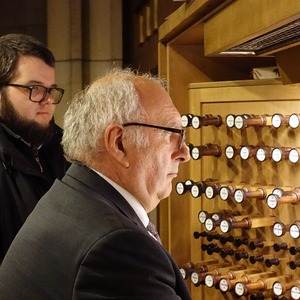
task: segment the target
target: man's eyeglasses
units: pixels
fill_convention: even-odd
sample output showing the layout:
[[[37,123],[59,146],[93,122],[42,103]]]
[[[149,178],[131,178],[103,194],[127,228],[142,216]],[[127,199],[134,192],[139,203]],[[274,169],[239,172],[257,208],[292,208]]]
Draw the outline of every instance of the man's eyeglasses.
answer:
[[[181,135],[178,143],[178,150],[180,150],[181,149],[183,144],[185,140],[185,130],[183,129],[179,129],[168,127],[154,125],[150,124],[140,123],[127,123],[123,124],[124,127],[131,126],[141,126],[153,128],[159,129],[171,132],[180,134]]]
[[[37,102],[39,103],[43,101],[47,95],[48,94],[50,94],[52,98],[52,104],[56,104],[60,103],[64,93],[64,89],[55,87],[51,88],[48,88],[41,85],[24,85],[18,84],[8,83],[4,85],[6,86],[10,86],[24,88],[29,90],[29,100],[33,102]]]

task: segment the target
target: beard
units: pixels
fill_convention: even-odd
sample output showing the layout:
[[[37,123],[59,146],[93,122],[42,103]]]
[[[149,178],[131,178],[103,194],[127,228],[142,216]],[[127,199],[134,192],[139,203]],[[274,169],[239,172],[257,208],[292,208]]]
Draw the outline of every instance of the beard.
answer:
[[[48,126],[43,126],[35,121],[25,119],[17,112],[12,103],[8,98],[5,92],[6,91],[2,91],[1,96],[1,100],[0,121],[5,125],[13,132],[18,135],[24,140],[32,146],[38,146],[47,142],[52,136],[55,130],[55,125],[54,118],[51,119]]]

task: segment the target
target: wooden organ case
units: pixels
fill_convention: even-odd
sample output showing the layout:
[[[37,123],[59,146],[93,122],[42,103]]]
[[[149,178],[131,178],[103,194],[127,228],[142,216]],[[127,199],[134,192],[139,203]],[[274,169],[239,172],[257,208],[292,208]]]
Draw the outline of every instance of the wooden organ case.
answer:
[[[195,1],[189,8],[195,8],[190,14],[187,8],[178,11],[174,19],[170,18],[167,23],[174,22],[172,31],[168,25],[161,27],[159,49],[160,67],[160,75],[166,77],[170,94],[183,117],[183,123],[187,128],[187,142],[191,155],[191,160],[181,167],[179,176],[174,181],[174,188],[168,200],[160,203],[159,216],[160,232],[163,242],[178,263],[192,294],[193,299],[257,299],[300,299],[300,128],[300,84],[283,85],[280,79],[247,80],[246,71],[241,69],[241,63],[245,69],[250,70],[252,65],[267,66],[275,63],[274,58],[246,59],[237,57],[235,62],[230,58],[226,60],[206,58],[203,53],[203,44],[201,38],[202,25],[193,18],[199,19],[201,14],[207,14],[207,3],[213,5],[211,1]],[[188,19],[191,23],[188,29],[183,30],[180,23],[188,24]],[[175,35],[177,29],[181,34]]]
[[[193,238],[191,242],[191,262],[196,263],[216,258],[219,263],[230,262],[230,266],[245,268],[245,273],[256,268],[260,272],[273,271],[273,277],[287,276],[281,279],[288,294],[290,290],[285,285],[300,279],[297,263],[300,259],[299,251],[298,227],[297,223],[300,218],[300,209],[297,189],[300,183],[299,161],[287,155],[277,158],[275,149],[291,151],[299,149],[300,139],[298,126],[286,123],[277,127],[276,116],[284,116],[289,119],[300,110],[300,84],[284,86],[277,80],[255,80],[212,83],[199,83],[189,84],[189,111],[198,116],[211,118],[217,114],[222,118],[221,126],[209,125],[198,128],[189,127],[187,141],[192,152],[194,146],[204,145],[208,147],[219,146],[222,152],[221,156],[205,155],[198,159],[191,158],[189,165],[190,176],[186,178],[194,182],[186,193],[177,195],[173,201],[191,201],[191,234]],[[198,288],[190,276],[194,296],[202,292],[202,300],[212,296],[219,300],[222,295],[226,299],[237,296],[234,292],[222,293],[218,284],[208,287],[203,279]],[[266,124],[246,125],[240,129],[227,123],[227,118],[232,117],[236,119],[241,116],[247,120],[258,116],[267,118]],[[246,296],[261,294],[265,295],[269,288],[255,289],[253,293],[249,292]],[[250,219],[253,224],[244,227],[240,220]],[[227,275],[222,270],[222,265],[216,265],[216,269],[222,275]],[[269,155],[259,156],[259,149],[265,149]],[[194,193],[199,181],[205,184],[197,187],[202,191]],[[278,196],[274,189],[279,189],[285,193]],[[243,147],[255,150],[242,152]],[[232,146],[233,152],[228,152],[228,146]],[[276,292],[281,296],[287,293]],[[236,223],[230,219],[235,217]],[[274,223],[279,224],[274,228]]]

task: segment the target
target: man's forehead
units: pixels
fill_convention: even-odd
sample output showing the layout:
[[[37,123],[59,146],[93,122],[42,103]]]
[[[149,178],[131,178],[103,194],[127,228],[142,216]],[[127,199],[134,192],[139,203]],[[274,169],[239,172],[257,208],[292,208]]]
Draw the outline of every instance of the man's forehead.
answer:
[[[151,119],[151,120],[148,121],[154,121],[159,124],[171,127],[181,127],[181,117],[178,111],[174,105],[172,104],[174,103],[167,103],[169,104],[153,106],[151,110],[148,114]]]

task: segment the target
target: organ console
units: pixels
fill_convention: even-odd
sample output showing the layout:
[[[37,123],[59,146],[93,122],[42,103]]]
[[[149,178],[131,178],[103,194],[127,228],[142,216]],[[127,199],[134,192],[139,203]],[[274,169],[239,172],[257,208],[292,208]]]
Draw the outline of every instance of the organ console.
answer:
[[[229,183],[227,182],[222,182],[224,183],[218,182],[214,182],[212,183],[207,185],[204,192],[206,197],[206,198],[211,199],[215,197],[220,194],[222,187],[227,187],[225,186]]]
[[[235,190],[245,185],[238,184],[234,184],[236,185],[229,184],[229,185],[221,187],[219,193],[220,198],[224,201],[227,201],[229,199],[233,199],[234,194]]]
[[[249,253],[247,252],[243,249],[239,249],[238,251],[237,249],[234,256],[236,261],[240,261],[242,259],[248,259],[249,257]]]
[[[276,252],[278,252],[282,250],[288,250],[289,246],[289,244],[288,244],[284,242],[279,244],[277,243],[276,242],[273,246],[273,250]]]
[[[228,114],[225,119],[226,126],[229,128],[233,128],[235,125],[235,115],[231,114]]]
[[[197,129],[203,126],[207,126],[212,125],[218,127],[220,127],[222,124],[222,117],[219,115],[213,115],[209,114],[207,115],[201,116],[197,116],[195,115],[192,117],[191,124],[194,129]]]
[[[224,233],[226,233],[236,228],[247,229],[262,227],[271,226],[274,222],[276,217],[272,216],[268,216],[270,217],[246,217],[241,220],[237,220],[233,218],[229,218],[220,222],[220,230]]]
[[[170,200],[167,208],[170,215],[172,234],[166,236],[169,246],[176,258],[185,259],[190,254],[192,258],[216,258],[220,261],[228,261],[232,264],[244,264],[246,269],[231,271],[235,276],[223,278],[233,280],[241,279],[242,275],[249,276],[252,268],[258,268],[252,273],[261,273],[247,283],[257,286],[247,286],[245,295],[251,295],[240,299],[263,299],[282,300],[290,296],[300,300],[300,283],[295,280],[300,277],[300,245],[296,239],[300,238],[300,206],[298,205],[300,197],[300,186],[296,190],[300,177],[298,167],[300,155],[300,112],[300,96],[298,84],[291,85],[283,85],[277,80],[268,80],[261,80],[253,87],[253,83],[247,82],[220,83],[214,82],[210,85],[202,82],[191,84],[183,94],[189,97],[179,108],[195,110],[187,123],[190,127],[187,131],[189,141],[198,147],[191,147],[191,165],[185,164],[182,175],[195,181],[209,177],[219,178],[213,182],[204,184],[194,185],[194,193],[188,181],[179,188],[185,196],[184,201]],[[194,289],[194,283],[191,284],[192,299],[209,299],[228,300],[237,299],[238,294],[230,293],[222,296],[211,288],[221,289],[221,280],[228,272],[222,275],[208,274],[204,278],[200,277],[201,284],[205,284],[207,288]],[[176,246],[180,243],[179,233],[187,247],[184,252]],[[280,278],[286,274],[293,274],[294,282]],[[204,237],[190,242],[190,236],[196,228],[199,232],[194,233],[194,237]],[[183,214],[184,219],[182,228],[176,219]],[[261,279],[267,279],[274,284],[256,283]],[[221,216],[217,212],[228,208],[228,214]],[[232,214],[236,209],[244,212],[239,217]],[[237,11],[243,8],[248,9],[244,6],[234,6]],[[202,78],[201,74],[196,73],[194,78]],[[193,29],[188,36],[197,35]],[[200,209],[207,212],[197,216]],[[199,61],[192,58],[188,63]],[[222,126],[221,118],[227,126]],[[231,17],[225,13],[230,11],[224,11],[224,16]],[[192,78],[195,69],[188,78]],[[200,243],[205,245],[200,250]],[[294,286],[294,297],[291,291]],[[188,233],[189,226],[192,232]]]
[[[220,253],[221,249],[220,247],[219,247],[215,244],[211,244],[205,249],[208,255],[212,255],[214,253]],[[202,250],[204,248],[202,248],[204,244],[202,244],[201,246]]]
[[[289,249],[289,251],[291,255],[295,255],[299,253],[300,253],[300,247],[291,246]]]
[[[275,222],[272,228],[272,231],[275,236],[280,237],[284,235],[285,235],[286,232],[288,232],[290,226],[289,225],[285,225],[285,224],[279,221],[280,222]]]
[[[199,239],[201,237],[205,237],[209,234],[208,233],[204,231],[200,232],[195,231],[193,234],[193,235],[195,239]]]
[[[231,248],[227,246],[227,247],[222,248],[220,252],[220,256],[223,258],[226,258],[228,256],[233,256],[235,253],[234,249]]]
[[[190,192],[193,197],[195,198],[199,197],[204,193],[205,189],[209,183],[216,181],[217,180],[209,178],[203,181],[193,182],[190,188]]]
[[[229,242],[230,243],[232,243],[234,241],[235,237],[232,235],[221,235],[220,238],[220,242],[221,244],[225,244]]]
[[[248,245],[249,249],[254,250],[258,248],[261,248],[268,247],[274,244],[275,243],[271,240],[267,240],[265,241],[250,241]]]
[[[181,116],[182,127],[185,128],[190,127],[192,124],[192,119],[194,115],[192,114],[185,114]]]
[[[271,158],[272,157],[272,153],[273,149],[272,147],[258,147],[255,155],[257,160],[261,162],[266,161],[266,160]]]
[[[278,113],[276,114],[274,114],[271,119],[272,126],[275,128],[278,128],[284,125],[288,125],[289,123],[289,117],[291,116],[287,115],[283,115]]]
[[[220,269],[233,267],[231,263],[229,262],[224,262],[222,263],[214,264],[210,265],[202,266],[199,267],[194,269],[190,276],[192,282],[195,286],[199,286],[199,285],[204,283],[204,279],[206,274],[211,271]]]
[[[193,233],[196,239],[202,237],[207,238],[207,243],[201,243],[201,250],[205,251],[204,255],[217,255],[225,260],[221,262],[215,259],[203,261],[194,265],[192,263],[180,267],[184,280],[190,277],[193,285],[198,286],[203,283],[208,287],[219,288],[223,293],[234,289],[236,296],[251,295],[250,299],[263,299],[268,296],[275,299],[272,295],[276,296],[282,300],[287,296],[286,292],[290,291],[292,299],[300,299],[300,279],[291,281],[289,276],[279,275],[282,269],[278,272],[264,271],[271,267],[281,268],[286,263],[292,271],[298,269],[300,265],[296,255],[300,254],[300,247],[285,242],[277,243],[264,237],[253,239],[252,234],[243,234],[246,230],[271,226],[274,237],[282,237],[288,232],[293,239],[300,237],[300,221],[296,221],[289,225],[285,224],[281,221],[276,221],[276,216],[266,216],[264,208],[260,215],[249,214],[249,209],[243,212],[236,212],[228,210],[221,210],[213,213],[208,210],[201,210],[198,214],[198,221],[205,226],[205,231]],[[266,199],[267,207],[276,210],[281,204],[298,204],[300,199],[300,187],[293,188],[288,186],[274,188],[268,185],[256,185],[244,183],[233,183],[209,178],[203,181],[188,180],[176,183],[176,191],[179,196],[190,192],[192,197],[196,198],[204,194],[208,200],[218,196],[224,201],[232,199],[244,206],[243,201],[252,199],[261,200]],[[244,145],[239,148],[227,144],[224,152],[227,159],[232,159],[239,154],[243,161],[256,156],[256,163],[271,159],[275,162],[287,160],[295,164],[299,162],[300,154],[300,147],[281,147]],[[284,125],[290,125],[290,120],[294,120],[292,124],[296,124],[296,120],[300,120],[300,115],[291,116],[275,114],[271,117],[267,115],[227,115],[225,122],[228,128],[243,129],[252,126],[257,127],[271,126],[278,128]],[[211,115],[198,116],[190,114],[182,118],[184,127],[191,126],[196,129],[205,126],[212,125],[218,127],[222,125],[222,117]],[[191,157],[196,160],[205,156],[220,157],[223,149],[217,144],[207,143],[200,146],[189,145]],[[285,251],[296,258],[294,261],[289,261],[289,257],[274,256],[274,252]],[[227,233],[234,229],[241,229],[243,235],[236,236]],[[245,266],[226,262],[226,258],[237,263],[243,259]],[[261,269],[250,268],[250,264],[257,264]],[[213,207],[224,207],[225,203],[220,206],[214,201]],[[226,161],[230,165],[239,163]],[[253,201],[253,206],[257,203],[266,203]],[[258,249],[263,249],[255,252],[250,252]]]
[[[205,193],[204,191],[206,198],[211,199],[215,197],[219,194],[219,192],[222,186],[222,183],[218,182],[214,182],[216,183],[213,183],[209,185],[205,188]]]
[[[201,284],[205,284],[205,279],[207,275],[217,276],[220,275],[227,273],[227,272],[233,270],[231,271],[245,269],[245,266],[243,265],[228,265],[230,266],[217,267],[211,270],[209,270],[206,272],[199,273],[196,269],[191,275],[191,279],[192,283],[196,286],[198,286]]]
[[[272,192],[270,193],[278,196],[280,197],[284,195],[283,194],[286,192],[292,191],[293,190],[291,186],[287,186],[283,187],[278,187],[274,188]]]
[[[268,271],[266,272],[261,272],[250,274],[244,274],[238,277],[232,279],[228,278],[222,278],[219,283],[219,287],[220,291],[225,292],[223,293],[230,291],[234,289],[236,284],[238,283],[242,283],[246,284],[251,282],[255,282],[259,279],[262,279],[274,276],[276,276],[276,273],[272,271]]]
[[[290,149],[288,158],[290,162],[294,163],[298,163],[299,161],[300,155],[300,151],[298,147],[296,148],[294,148]]]
[[[233,243],[236,247],[240,247],[242,245],[248,245],[249,241],[250,240],[246,237],[240,236],[242,237],[235,237]]]
[[[287,281],[275,281],[273,284],[272,288],[273,292],[276,296],[280,296],[284,294],[287,290],[289,290],[295,285],[300,285],[300,281],[298,278],[297,280]]]
[[[225,155],[228,159],[232,159],[238,155],[245,161],[251,157],[255,157],[259,162],[267,161],[265,160],[272,158],[274,162],[279,162],[282,160],[288,160],[293,163],[298,163],[300,156],[300,151],[299,147],[291,148],[284,147],[278,148],[262,146],[264,147],[257,147],[250,145],[241,146],[241,148],[237,148],[231,145],[227,145],[224,150]]]
[[[253,256],[253,255],[249,257],[249,262],[252,264],[254,264],[258,262],[263,262],[267,259],[273,259],[274,257],[274,255],[272,254],[268,254],[266,255],[261,255]]]
[[[211,231],[215,229],[219,226],[222,220],[227,218],[230,217],[234,217],[236,220],[240,218],[240,212],[232,212],[224,211],[217,215],[219,216],[217,218],[216,216],[213,218],[214,215],[207,217],[204,223],[205,228],[207,231]],[[245,218],[245,215],[244,216]]]
[[[191,191],[192,185],[194,182],[191,180],[187,180],[184,182],[180,182],[176,183],[175,187],[177,194],[182,195],[186,193]]]
[[[300,298],[300,285],[298,284],[291,287],[291,292],[290,294],[292,299],[297,300],[299,300]]]
[[[296,270],[295,269],[300,267],[300,261],[294,262],[296,261],[291,261],[289,262],[289,266],[292,270]]]
[[[283,160],[285,160],[289,158],[289,153],[291,149],[286,147],[277,148],[279,147],[277,147],[272,150],[272,160],[277,163]]]
[[[208,273],[205,277],[205,284],[207,287],[211,287],[216,286],[218,285],[221,279],[227,279],[232,280],[246,274],[253,274],[258,273],[261,271],[258,269],[253,269],[255,268],[249,269],[247,269],[246,266],[241,265],[241,269],[228,271],[227,273],[223,272],[225,273],[219,275],[215,275]]]
[[[259,200],[262,200],[266,198],[268,191],[268,190],[262,187],[245,187],[237,189],[236,189],[233,195],[234,200],[238,203],[240,203],[247,199],[255,198]]]
[[[243,275],[257,274],[261,272],[259,269],[255,268],[247,268],[243,269],[235,271],[230,271],[225,274],[215,276],[209,275],[206,276],[210,276],[213,278],[209,281],[213,283],[211,286],[207,285],[209,287],[213,286],[213,285],[217,286],[220,282],[222,279],[233,280],[239,278]]]
[[[218,227],[221,221],[220,219],[218,220],[214,220],[211,218],[207,218],[205,221],[204,225],[206,230],[208,231],[212,231],[212,230],[216,229],[217,225]]]
[[[287,262],[289,259],[289,257],[281,257],[279,258],[269,258],[265,260],[265,263],[266,267],[271,268],[269,267],[275,266],[279,266],[281,262]]]
[[[200,182],[193,183],[191,187],[191,194],[194,198],[198,198],[199,197],[204,193],[206,185],[206,182],[204,181],[198,181]]]
[[[291,225],[289,229],[289,233],[291,237],[295,239],[299,238],[300,234],[300,221],[296,221],[292,224]]]
[[[247,297],[251,300],[263,300],[267,299],[278,300],[289,300],[287,299],[280,299],[276,297],[275,296],[272,290],[266,290],[266,291],[255,293],[257,294],[251,294],[250,297]]]
[[[282,204],[293,204],[295,205],[299,203],[300,199],[300,190],[299,188],[295,188],[293,191],[285,192],[284,192],[282,196],[278,196],[273,194],[268,195],[267,200],[267,206],[273,209]]]
[[[265,126],[269,126],[272,124],[271,121],[271,116],[267,115],[249,115],[245,114],[243,115],[238,115],[235,117],[235,121],[234,124],[237,129],[243,129],[250,126],[257,126],[261,127]]]
[[[215,213],[209,213],[206,211],[203,210],[199,211],[198,215],[198,219],[201,224],[204,224],[207,218],[208,218],[214,214]]]
[[[207,143],[209,144],[207,144],[200,146],[191,146],[190,154],[191,154],[192,159],[197,160],[203,157],[204,156],[210,156],[217,157],[221,156],[222,152],[222,151],[221,147],[215,144]]]
[[[288,276],[274,276],[276,277],[263,278],[259,279],[255,282],[246,283],[242,282],[237,282],[234,289],[236,295],[241,296],[246,295],[253,292],[254,291],[263,291],[267,290],[272,289],[274,282],[279,281],[286,282],[291,278]]]
[[[204,268],[212,264],[217,264],[220,262],[216,259],[210,259],[208,260],[204,260],[196,263],[190,262],[187,263],[180,266],[179,267],[181,274],[184,279],[187,279],[190,275],[195,269]]]
[[[298,128],[300,121],[300,115],[295,113],[294,113],[290,115],[289,120],[289,126],[294,129]]]
[[[208,241],[219,240],[221,236],[220,234],[216,233],[210,233],[212,234],[208,234],[206,238]]]
[[[219,212],[215,212],[209,213],[207,211],[201,210],[198,214],[198,219],[201,224],[204,224],[206,220],[210,218],[211,219],[215,221],[217,221],[223,218],[225,218],[232,215],[235,216],[240,214],[241,213],[237,211],[221,210]]]
[[[241,150],[231,145],[227,145],[225,148],[224,152],[226,157],[228,158],[226,159],[232,159],[238,155],[239,155],[240,151]]]
[[[250,145],[246,145],[248,146],[242,146],[240,149],[240,156],[242,160],[246,160],[250,158],[251,157],[255,157],[257,151],[257,147]]]

